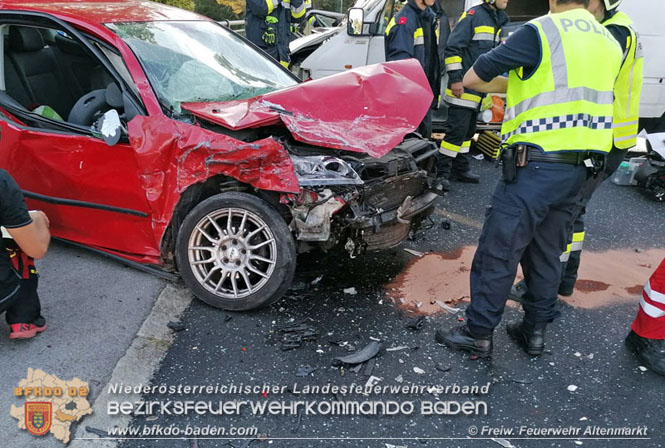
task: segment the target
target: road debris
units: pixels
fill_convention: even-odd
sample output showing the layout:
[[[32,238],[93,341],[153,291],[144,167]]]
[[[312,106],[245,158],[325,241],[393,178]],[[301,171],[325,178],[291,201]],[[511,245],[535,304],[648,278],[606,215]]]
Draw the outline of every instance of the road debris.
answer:
[[[398,383],[402,383],[404,380],[402,375],[400,375],[396,377],[395,380]]]
[[[399,346],[395,347],[391,347],[386,349],[387,352],[396,351],[404,350],[410,348],[407,346]]]
[[[406,248],[403,249],[403,250],[408,253],[417,257],[423,257],[425,254],[422,252],[417,251],[412,249]]]
[[[458,313],[458,312],[463,311],[459,308],[454,308],[442,302],[437,300],[436,303],[443,309],[453,314]]]
[[[179,321],[170,321],[169,323],[168,321],[167,327],[177,332],[185,330],[186,327]]]
[[[319,276],[309,283],[312,285],[316,285],[323,279],[323,275]]]
[[[418,367],[414,367],[413,370],[416,374],[425,374],[426,372],[422,369]]]
[[[510,380],[516,383],[521,384],[532,384],[533,382],[529,380],[525,380],[514,378],[510,378]]]
[[[368,387],[372,387],[374,386],[383,380],[382,378],[374,376],[371,376],[367,381],[365,385],[366,389]]]
[[[578,386],[574,385],[569,385],[567,388],[567,390],[571,392],[575,392],[578,388]]]
[[[298,368],[296,374],[297,377],[306,377],[310,375],[312,373],[317,370],[317,368],[309,366],[310,365],[306,365]]]
[[[426,321],[426,317],[424,316],[419,316],[421,317],[413,318],[409,319],[406,324],[405,327],[413,331],[417,331],[421,330],[424,326]]]
[[[88,432],[99,436],[100,437],[104,438],[108,438],[109,436],[108,432],[103,430],[88,426],[85,427],[86,432]]]
[[[504,439],[498,439],[492,438],[489,440],[491,440],[505,448],[516,448],[515,446],[511,444],[508,440]]]
[[[450,221],[446,220],[442,221],[441,225],[444,230],[450,230],[452,226]]]
[[[364,364],[365,366],[363,371],[363,375],[366,376],[372,376],[372,373],[376,363],[376,359],[374,358],[369,360]]]
[[[638,369],[643,372],[646,372],[648,370],[647,367],[643,366],[638,366]]]
[[[437,364],[435,367],[436,369],[437,370],[441,372],[448,372],[451,370],[451,366],[445,366],[441,364]]]
[[[281,340],[281,350],[285,351],[300,347],[304,342],[318,339],[318,332],[315,328],[302,323],[290,323],[278,329],[279,332],[282,333]]]
[[[366,361],[372,358],[378,354],[383,344],[373,341],[366,346],[362,349],[352,354],[342,357],[336,357],[335,359],[343,363],[348,364],[358,364]]]
[[[357,289],[356,291],[355,287],[351,287],[349,288],[343,289],[344,294],[355,295],[357,294]]]

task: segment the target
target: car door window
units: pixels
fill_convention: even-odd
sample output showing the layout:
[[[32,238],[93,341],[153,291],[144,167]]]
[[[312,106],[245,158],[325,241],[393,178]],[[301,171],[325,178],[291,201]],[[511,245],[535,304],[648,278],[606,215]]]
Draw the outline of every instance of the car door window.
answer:
[[[89,134],[91,127],[103,113],[112,108],[117,108],[122,115],[123,104],[118,84],[101,62],[79,41],[62,30],[34,26],[16,25],[3,25],[4,44],[3,49],[3,75],[5,83],[5,90],[2,96],[9,111],[31,126],[61,130],[72,130],[80,128],[80,132]],[[109,96],[109,90],[116,94]],[[115,102],[108,98],[116,98]]]

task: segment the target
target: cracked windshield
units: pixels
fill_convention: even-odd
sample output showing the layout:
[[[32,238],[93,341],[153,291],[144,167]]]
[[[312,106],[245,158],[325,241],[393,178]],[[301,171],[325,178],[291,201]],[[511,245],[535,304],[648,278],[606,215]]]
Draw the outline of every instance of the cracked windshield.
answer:
[[[107,27],[121,37],[132,49],[140,61],[157,95],[165,106],[179,112],[181,103],[226,101],[251,98],[298,83],[274,63],[257,52],[249,51],[248,46],[238,37],[218,25],[208,22],[161,22],[108,23]]]

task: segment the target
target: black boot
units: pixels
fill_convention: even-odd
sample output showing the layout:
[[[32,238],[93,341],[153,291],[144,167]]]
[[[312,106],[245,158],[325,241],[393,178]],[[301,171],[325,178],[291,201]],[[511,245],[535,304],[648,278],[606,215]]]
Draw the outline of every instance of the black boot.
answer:
[[[665,376],[665,340],[650,339],[641,337],[631,330],[625,341],[627,347],[637,355],[638,359],[644,363],[650,369],[656,373]]]
[[[465,172],[453,172],[451,175],[451,180],[468,183],[478,184],[480,180],[480,176],[470,170]]]
[[[491,357],[493,346],[492,336],[482,337],[474,337],[465,325],[447,330],[438,329],[434,339],[440,344],[444,344],[450,348],[456,350],[461,350],[466,351],[476,356],[483,358],[487,358]]]
[[[528,290],[525,280],[521,280],[521,281],[512,286],[509,294],[508,298],[514,301],[521,303],[524,301],[524,296]]]
[[[543,353],[545,344],[544,343],[545,327],[537,329],[530,325],[523,322],[508,324],[506,328],[509,335],[526,353],[532,356],[538,356]]]

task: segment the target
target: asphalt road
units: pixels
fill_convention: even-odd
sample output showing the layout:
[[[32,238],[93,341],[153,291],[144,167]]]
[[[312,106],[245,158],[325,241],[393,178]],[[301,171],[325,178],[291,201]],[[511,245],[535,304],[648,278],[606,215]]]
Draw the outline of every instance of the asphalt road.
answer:
[[[254,426],[263,440],[127,440],[122,447],[216,447],[220,446],[331,447],[388,447],[393,446],[477,447],[658,447],[665,446],[665,378],[640,370],[622,343],[636,311],[637,299],[588,309],[562,304],[562,317],[548,328],[547,353],[538,359],[530,359],[508,340],[504,323],[521,317],[519,308],[510,307],[495,334],[494,359],[480,362],[432,343],[436,327],[458,325],[457,314],[428,316],[421,330],[406,329],[412,318],[409,313],[399,309],[387,296],[386,286],[413,263],[413,256],[399,249],[352,260],[335,255],[311,254],[300,257],[295,284],[285,298],[270,308],[248,313],[225,313],[194,300],[182,319],[187,330],[178,333],[153,381],[153,385],[260,385],[264,383],[286,387],[283,393],[233,395],[195,394],[182,396],[145,394],[147,400],[179,399],[212,401],[241,399],[259,402],[267,400],[392,400],[413,402],[417,408],[413,415],[357,416],[300,415],[253,416],[247,409],[238,416],[191,415],[183,416],[135,417],[134,425]],[[605,184],[597,193],[588,210],[586,251],[601,254],[611,250],[632,253],[665,248],[665,205],[646,200],[634,188]],[[421,403],[438,399],[431,393],[369,396],[295,393],[306,385],[364,385],[370,377],[331,365],[334,357],[350,353],[341,343],[360,349],[374,338],[383,341],[383,348],[406,346],[410,348],[378,353],[371,375],[381,378],[379,385],[490,385],[488,394],[439,394],[438,400],[484,401],[488,407],[486,415],[420,416]],[[480,185],[454,184],[454,192],[439,201],[440,213],[433,215],[433,226],[406,246],[422,252],[452,253],[461,247],[476,244],[487,201],[499,173],[489,163],[473,161],[483,177]],[[482,433],[482,427],[579,428],[596,425],[603,428],[648,426],[647,440],[594,440],[590,438],[559,440],[500,440],[502,436]],[[281,326],[300,322],[316,330],[318,338],[290,351],[280,350]],[[127,325],[128,315],[112,314],[108,326]],[[317,369],[305,377],[295,376],[302,365]],[[444,230],[442,213],[450,217],[452,228]],[[135,273],[136,278],[145,279],[151,289],[160,283]],[[60,359],[59,371],[67,376],[68,369]],[[357,294],[345,294],[343,290],[354,286]],[[118,282],[107,282],[122,295]],[[81,339],[89,341],[92,335],[81,332]],[[119,338],[130,330],[113,332]],[[106,297],[115,297],[99,285]],[[134,289],[129,300],[137,301]],[[79,367],[70,371],[83,375]],[[75,360],[88,358],[81,353]],[[85,316],[76,322],[86,323]],[[485,439],[468,440],[471,436]]]
[[[164,285],[164,281],[84,250],[53,242],[47,256],[36,264],[41,274],[39,290],[43,314],[50,328],[33,339],[18,341],[0,337],[0,374],[2,381],[0,400],[3,405],[0,414],[0,438],[2,446],[24,447],[62,447],[62,443],[51,436],[37,438],[17,428],[17,420],[9,416],[10,404],[22,407],[24,399],[14,398],[14,389],[26,375],[28,368],[40,369],[65,381],[77,377],[89,383],[92,399],[98,395],[100,389],[108,380],[118,360],[124,355]],[[0,332],[7,336],[9,329],[2,317],[0,324]]]

